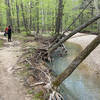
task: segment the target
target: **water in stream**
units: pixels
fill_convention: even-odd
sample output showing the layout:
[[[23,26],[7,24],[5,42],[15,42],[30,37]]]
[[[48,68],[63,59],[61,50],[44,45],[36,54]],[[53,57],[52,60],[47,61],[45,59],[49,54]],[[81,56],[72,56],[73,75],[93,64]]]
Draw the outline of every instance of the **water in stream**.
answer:
[[[65,100],[100,100],[100,78],[90,70],[89,66],[85,65],[86,64],[82,64],[71,74],[72,75],[68,77],[63,83],[64,84],[63,87],[62,91],[65,98]],[[68,66],[71,62],[79,53],[82,49],[80,45],[75,44],[67,42],[66,44],[65,42],[65,45],[68,50],[68,54],[64,57],[59,57],[61,58],[55,57],[54,63],[53,61],[52,65],[52,68],[54,72],[58,75],[66,68],[68,67]]]

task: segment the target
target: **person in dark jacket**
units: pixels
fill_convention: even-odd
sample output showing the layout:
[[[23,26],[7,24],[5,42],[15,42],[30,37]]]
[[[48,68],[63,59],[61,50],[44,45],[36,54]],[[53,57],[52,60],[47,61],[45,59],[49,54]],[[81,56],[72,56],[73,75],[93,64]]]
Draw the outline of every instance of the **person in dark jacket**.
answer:
[[[8,42],[12,42],[11,41],[12,30],[10,24],[8,27]]]

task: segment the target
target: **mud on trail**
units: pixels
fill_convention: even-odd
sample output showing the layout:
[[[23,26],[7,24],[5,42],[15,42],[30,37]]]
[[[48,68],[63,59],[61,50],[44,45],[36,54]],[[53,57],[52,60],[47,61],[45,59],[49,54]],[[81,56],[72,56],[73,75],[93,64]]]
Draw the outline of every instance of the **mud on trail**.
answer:
[[[20,42],[18,41],[14,41],[12,42],[5,42],[4,47],[2,48],[0,48],[0,100],[32,100],[26,95],[25,90],[25,89],[19,81],[18,81],[17,77],[14,76],[13,71],[14,67],[18,66],[16,64],[18,60],[21,55],[21,53],[20,48],[21,50]]]

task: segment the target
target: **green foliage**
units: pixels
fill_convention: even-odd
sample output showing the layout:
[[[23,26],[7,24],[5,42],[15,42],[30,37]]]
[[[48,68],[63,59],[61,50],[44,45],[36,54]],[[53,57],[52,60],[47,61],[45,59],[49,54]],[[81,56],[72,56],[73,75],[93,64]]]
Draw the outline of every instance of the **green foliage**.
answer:
[[[44,32],[47,31],[51,31],[50,35],[51,34],[54,33],[55,25],[56,18],[58,9],[58,1],[60,0],[9,0],[10,2],[10,8],[5,1],[6,0],[0,0],[0,30],[2,30],[3,31],[8,24],[9,18],[10,18],[11,18],[14,31],[16,31],[18,26],[17,23],[17,11],[16,4],[19,8],[19,13],[18,11],[19,17],[19,26],[21,31],[26,31],[23,18],[22,14],[23,15],[24,13],[25,21],[25,22],[27,26],[28,31],[36,31],[37,29],[37,25],[39,22],[39,30]],[[82,10],[80,8],[82,4],[83,0],[63,0],[64,9],[63,12],[63,17],[62,28],[63,30],[67,28],[78,15]],[[77,21],[70,29],[71,30],[72,30],[78,26],[79,26],[86,21],[95,15],[95,9],[93,15],[91,15],[91,8],[88,8],[83,14]],[[85,30],[93,31],[96,31],[97,27],[97,25],[97,23],[96,23],[92,25],[95,26],[96,26],[91,28],[91,26]],[[11,15],[10,17],[7,14],[7,10],[8,12],[10,9]],[[22,11],[21,4],[22,2],[24,11]],[[39,17],[38,21],[37,18],[37,17]],[[39,13],[38,15],[36,14]]]
[[[0,39],[0,48],[3,47],[4,40]]]
[[[21,34],[22,35],[27,35],[26,31],[22,31]]]
[[[44,94],[43,91],[39,91],[41,92],[36,93],[34,97],[33,96],[33,100],[44,100],[43,97]]]
[[[28,94],[33,94],[33,90],[28,90]]]

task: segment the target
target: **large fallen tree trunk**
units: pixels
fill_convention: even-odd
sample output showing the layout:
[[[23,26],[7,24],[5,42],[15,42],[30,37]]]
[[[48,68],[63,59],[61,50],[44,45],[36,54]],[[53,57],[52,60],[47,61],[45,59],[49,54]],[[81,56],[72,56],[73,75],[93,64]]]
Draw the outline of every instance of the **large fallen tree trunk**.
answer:
[[[100,43],[100,35],[96,37],[84,50],[76,57],[68,67],[68,68],[65,69],[56,79],[52,82],[53,86],[53,88],[56,87],[58,87],[66,78],[72,74],[72,73],[83,60],[96,48]]]
[[[54,50],[58,48],[59,46],[60,45],[70,38],[71,37],[85,28],[100,18],[100,14],[96,16],[85,23],[74,30],[72,32],[62,39],[57,43],[50,48],[48,50],[48,54],[51,54]]]
[[[75,24],[77,20],[78,20],[85,10],[86,10],[93,0],[90,0],[89,2],[80,13],[73,21],[66,29],[62,34],[58,34],[54,36],[57,38],[54,38],[54,42],[51,44],[49,48],[51,48],[55,43],[61,39],[62,39],[63,36],[64,38],[64,34],[69,31],[70,27],[74,24]]]

